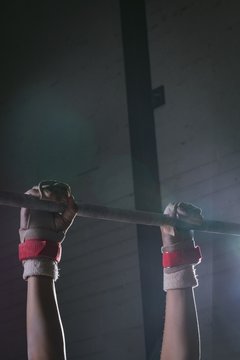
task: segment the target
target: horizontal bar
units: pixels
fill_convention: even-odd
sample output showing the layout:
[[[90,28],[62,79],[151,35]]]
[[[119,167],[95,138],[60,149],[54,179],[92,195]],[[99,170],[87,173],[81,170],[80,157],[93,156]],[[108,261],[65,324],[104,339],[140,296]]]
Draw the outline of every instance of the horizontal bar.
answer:
[[[201,225],[196,225],[158,213],[130,210],[126,210],[91,204],[77,202],[78,208],[79,209],[77,215],[83,217],[106,220],[136,224],[140,224],[152,226],[170,225],[184,229],[188,229],[212,233],[233,235],[236,236],[240,236],[240,224],[213,220],[204,220]],[[58,203],[46,200],[41,200],[30,195],[0,191],[0,205],[15,207],[23,207],[38,210],[54,212],[63,212],[65,208],[64,203]]]

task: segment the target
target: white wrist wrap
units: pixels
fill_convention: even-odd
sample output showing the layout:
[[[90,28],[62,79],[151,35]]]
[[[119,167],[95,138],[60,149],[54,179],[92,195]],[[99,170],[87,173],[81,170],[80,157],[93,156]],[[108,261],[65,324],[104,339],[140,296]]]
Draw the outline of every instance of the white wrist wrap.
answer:
[[[31,259],[22,261],[23,267],[24,267],[23,278],[26,281],[28,277],[33,276],[46,276],[51,277],[55,281],[58,279],[59,275],[58,265],[55,261],[48,259],[41,258]]]
[[[194,266],[188,266],[183,267],[181,266],[178,270],[176,266],[175,269],[174,267],[175,271],[168,272],[170,271],[166,271],[170,269],[164,269],[163,281],[163,285],[164,291],[166,291],[172,289],[181,289],[185,288],[194,287],[193,288],[198,286],[198,280],[196,275]]]

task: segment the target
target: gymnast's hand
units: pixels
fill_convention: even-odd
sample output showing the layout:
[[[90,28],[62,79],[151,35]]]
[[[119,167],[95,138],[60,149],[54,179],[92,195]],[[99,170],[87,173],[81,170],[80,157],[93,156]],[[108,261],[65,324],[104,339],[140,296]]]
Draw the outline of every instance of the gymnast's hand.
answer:
[[[69,185],[55,181],[43,181],[38,185],[27,191],[26,194],[32,195],[44,200],[45,199],[58,202],[62,202],[66,204],[66,209],[61,213],[54,213],[46,211],[32,210],[24,208],[21,209],[19,235],[20,233],[19,258],[23,262],[24,268],[24,279],[33,275],[40,275],[51,276],[56,280],[58,276],[57,264],[61,258],[61,244],[65,237],[67,231],[73,222],[77,212],[77,206],[72,195]],[[48,260],[54,262],[50,270]]]
[[[77,212],[77,206],[73,198],[69,185],[55,181],[43,181],[37,186],[35,186],[26,192],[26,194],[34,196],[43,199],[64,203],[66,204],[66,208],[62,214],[36,210],[32,210],[24,208],[21,209],[20,224],[20,239],[22,243],[26,240],[31,239],[40,239],[51,240],[61,242],[64,240],[67,231],[73,222]]]
[[[202,211],[200,208],[188,203],[179,202],[177,203],[169,203],[167,207],[165,208],[164,213],[165,215],[179,219],[191,224],[199,225],[203,222]],[[163,247],[176,247],[178,242],[181,244],[181,248],[187,246],[185,247],[193,246],[193,231],[180,229],[176,227],[173,227],[169,225],[161,226],[162,239],[163,243]]]

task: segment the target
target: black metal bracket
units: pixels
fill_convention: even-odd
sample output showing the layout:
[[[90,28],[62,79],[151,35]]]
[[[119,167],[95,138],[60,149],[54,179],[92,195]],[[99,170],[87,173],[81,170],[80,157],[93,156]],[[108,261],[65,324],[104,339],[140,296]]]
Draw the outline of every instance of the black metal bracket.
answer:
[[[152,105],[153,109],[155,109],[165,104],[165,90],[163,85],[160,86],[152,90]]]

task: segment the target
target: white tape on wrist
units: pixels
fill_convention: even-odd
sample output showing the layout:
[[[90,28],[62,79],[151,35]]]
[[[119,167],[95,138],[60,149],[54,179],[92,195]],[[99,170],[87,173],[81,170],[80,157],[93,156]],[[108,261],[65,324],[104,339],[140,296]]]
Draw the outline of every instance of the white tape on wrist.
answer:
[[[174,268],[174,272],[172,267],[171,271],[172,272],[166,271],[170,269],[166,269],[164,270],[163,279],[163,285],[164,291],[175,289],[194,288],[198,286],[198,281],[194,266],[186,266],[184,267]]]
[[[51,277],[55,281],[58,279],[59,275],[58,264],[54,261],[50,259],[39,258],[37,259],[31,259],[22,261],[23,267],[24,267],[23,278],[26,281],[28,277],[33,276],[44,276]]]

